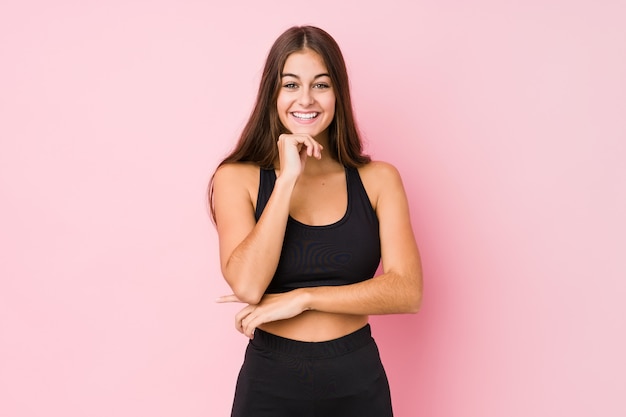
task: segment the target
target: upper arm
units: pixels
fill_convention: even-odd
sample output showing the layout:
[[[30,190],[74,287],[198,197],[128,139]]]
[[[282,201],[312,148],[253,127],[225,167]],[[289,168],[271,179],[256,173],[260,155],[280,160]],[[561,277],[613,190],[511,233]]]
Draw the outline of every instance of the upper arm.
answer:
[[[213,193],[215,217],[219,240],[220,262],[223,272],[234,250],[254,228],[256,223],[255,214],[255,192],[258,188],[259,174],[259,168],[253,165],[240,163],[223,165],[217,169],[213,181]]]
[[[416,279],[421,286],[421,262],[410,219],[410,214],[408,201],[401,177],[396,168],[389,164],[381,162],[372,162],[367,177],[369,187],[372,191],[375,208],[379,221],[379,231],[381,243],[381,253],[384,273],[393,272]]]

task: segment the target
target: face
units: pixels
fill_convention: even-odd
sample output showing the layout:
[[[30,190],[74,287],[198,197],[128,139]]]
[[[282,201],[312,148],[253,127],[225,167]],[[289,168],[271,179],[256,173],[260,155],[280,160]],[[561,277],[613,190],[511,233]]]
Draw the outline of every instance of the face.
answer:
[[[305,49],[288,56],[281,75],[281,85],[277,101],[277,108],[280,121],[291,133],[309,134],[318,140],[326,140],[328,127],[334,118],[335,108],[335,95],[329,74],[321,56],[315,52]]]

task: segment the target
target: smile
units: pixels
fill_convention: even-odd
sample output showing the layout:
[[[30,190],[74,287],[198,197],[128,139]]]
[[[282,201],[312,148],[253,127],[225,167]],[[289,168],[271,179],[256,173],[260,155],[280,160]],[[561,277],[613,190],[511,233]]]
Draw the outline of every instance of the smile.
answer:
[[[316,118],[316,117],[320,114],[316,112],[304,113],[296,112],[292,112],[291,114],[298,119],[309,120]]]

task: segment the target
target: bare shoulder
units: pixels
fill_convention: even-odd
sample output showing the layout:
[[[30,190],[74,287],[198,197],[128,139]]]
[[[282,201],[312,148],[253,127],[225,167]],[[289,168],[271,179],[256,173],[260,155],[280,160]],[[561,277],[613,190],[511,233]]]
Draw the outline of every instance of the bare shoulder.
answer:
[[[238,163],[230,163],[222,165],[215,171],[214,182],[215,192],[226,187],[237,190],[245,189],[249,191],[255,190],[258,188],[259,178],[259,168],[257,165],[250,163]]]
[[[243,163],[230,163],[222,165],[216,170],[214,180],[216,182],[226,182],[231,184],[246,183],[255,179],[258,181],[259,169],[257,165],[249,163]]]
[[[374,181],[379,181],[383,182],[391,180],[400,180],[400,175],[396,167],[388,162],[380,161],[373,161],[359,168],[360,175],[365,176]]]
[[[246,210],[254,209],[258,192],[259,180],[259,166],[251,163],[230,163],[220,166],[216,171],[213,180],[213,189],[216,212],[223,217],[225,213],[232,213],[237,211],[237,208],[248,207]]]
[[[364,186],[375,210],[382,196],[387,193],[393,193],[399,191],[403,192],[402,180],[399,172],[395,166],[387,162],[381,161],[373,161],[359,168],[359,173]]]

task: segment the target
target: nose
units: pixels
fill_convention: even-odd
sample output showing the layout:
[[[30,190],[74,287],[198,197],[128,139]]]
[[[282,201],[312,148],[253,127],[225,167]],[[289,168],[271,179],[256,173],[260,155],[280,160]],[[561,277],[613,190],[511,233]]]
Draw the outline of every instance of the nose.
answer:
[[[314,100],[313,94],[309,88],[302,88],[299,96],[298,101],[300,105],[307,106],[313,104]]]

